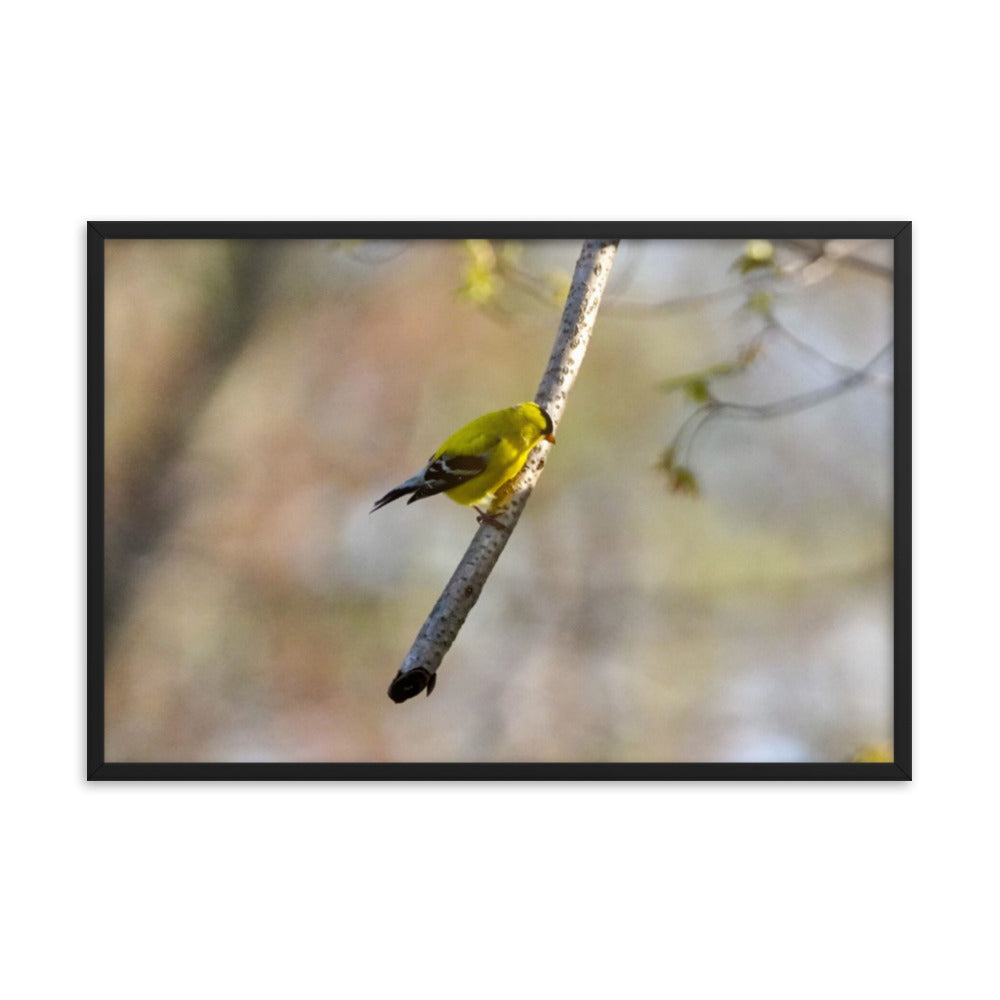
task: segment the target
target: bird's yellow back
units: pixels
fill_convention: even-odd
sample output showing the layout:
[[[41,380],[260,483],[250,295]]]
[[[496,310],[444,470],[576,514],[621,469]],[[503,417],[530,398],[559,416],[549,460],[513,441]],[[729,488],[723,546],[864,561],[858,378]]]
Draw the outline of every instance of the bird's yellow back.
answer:
[[[546,413],[535,403],[528,402],[483,415],[451,435],[434,454],[431,460],[460,456],[482,455],[487,458],[487,464],[482,473],[445,493],[454,501],[464,505],[474,505],[493,495],[505,483],[518,474],[535,444],[545,436],[551,434],[552,425]]]

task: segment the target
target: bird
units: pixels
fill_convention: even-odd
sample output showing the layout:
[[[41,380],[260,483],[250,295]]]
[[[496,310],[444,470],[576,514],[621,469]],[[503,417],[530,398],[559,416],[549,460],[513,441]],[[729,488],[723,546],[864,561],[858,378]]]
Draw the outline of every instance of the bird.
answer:
[[[517,405],[482,415],[452,434],[430,457],[424,469],[387,493],[374,504],[371,513],[400,497],[410,494],[407,504],[442,492],[456,503],[473,507],[478,513],[478,520],[502,529],[502,525],[477,505],[488,501],[493,502],[503,489],[521,470],[534,446],[541,440],[555,443],[552,419],[544,408],[533,402],[524,402]]]

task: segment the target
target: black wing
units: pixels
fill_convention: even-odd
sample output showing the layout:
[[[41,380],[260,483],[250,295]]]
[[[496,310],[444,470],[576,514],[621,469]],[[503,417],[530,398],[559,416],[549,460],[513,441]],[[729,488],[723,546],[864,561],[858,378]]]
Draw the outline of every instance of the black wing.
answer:
[[[408,504],[445,491],[462,484],[482,473],[486,468],[488,461],[488,455],[477,455],[473,456],[444,456],[430,461],[424,473],[423,482],[414,492],[407,502]]]

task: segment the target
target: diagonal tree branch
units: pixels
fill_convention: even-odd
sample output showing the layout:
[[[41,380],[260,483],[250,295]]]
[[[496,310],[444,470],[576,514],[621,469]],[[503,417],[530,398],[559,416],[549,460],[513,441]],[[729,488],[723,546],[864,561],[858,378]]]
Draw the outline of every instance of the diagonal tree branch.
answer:
[[[481,525],[444,590],[421,629],[389,689],[389,697],[399,704],[426,689],[429,696],[435,686],[437,668],[450,648],[504,548],[544,467],[549,444],[542,442],[534,449],[512,487],[505,505],[490,514],[504,529],[485,523]],[[557,429],[569,394],[587,349],[601,299],[618,246],[618,240],[585,240],[578,261],[560,325],[546,369],[534,400],[546,410]]]

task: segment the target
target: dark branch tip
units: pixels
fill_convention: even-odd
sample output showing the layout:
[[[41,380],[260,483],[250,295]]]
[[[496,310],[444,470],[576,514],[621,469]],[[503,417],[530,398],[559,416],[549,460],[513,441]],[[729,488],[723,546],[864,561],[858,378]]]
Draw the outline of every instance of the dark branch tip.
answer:
[[[422,667],[418,667],[404,673],[400,671],[393,680],[388,690],[388,694],[391,700],[396,703],[401,703],[419,694],[426,689],[428,697],[433,690],[436,682],[436,674]]]

